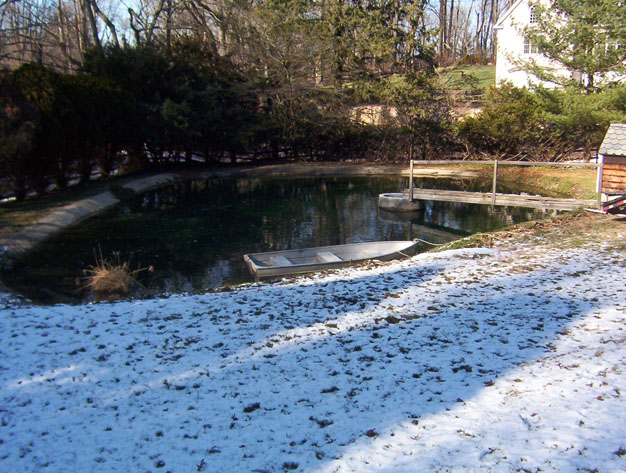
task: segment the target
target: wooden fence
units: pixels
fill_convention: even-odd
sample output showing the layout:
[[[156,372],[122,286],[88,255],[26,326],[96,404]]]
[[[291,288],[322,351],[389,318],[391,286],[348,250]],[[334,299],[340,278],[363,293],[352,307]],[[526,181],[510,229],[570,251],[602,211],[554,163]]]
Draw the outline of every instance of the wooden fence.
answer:
[[[496,159],[492,161],[430,160],[410,160],[408,200],[436,200],[451,201],[497,205],[506,205],[541,208],[548,208],[570,210],[583,206],[588,207],[598,207],[599,201],[572,199],[557,199],[538,196],[522,196],[510,194],[497,194],[497,179],[499,166],[536,166],[570,168],[599,168],[599,163],[571,162],[538,162],[516,161],[501,161]],[[452,164],[484,164],[493,166],[493,180],[491,198],[488,199],[489,194],[451,191],[421,190],[416,197],[413,182],[415,164],[423,165]]]

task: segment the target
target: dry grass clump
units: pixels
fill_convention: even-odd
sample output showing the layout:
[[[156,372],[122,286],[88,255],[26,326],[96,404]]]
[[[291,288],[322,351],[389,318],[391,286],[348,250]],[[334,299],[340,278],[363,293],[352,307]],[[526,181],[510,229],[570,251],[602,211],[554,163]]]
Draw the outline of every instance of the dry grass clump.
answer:
[[[152,271],[152,267],[131,269],[130,260],[126,261],[122,261],[119,252],[114,252],[111,260],[107,260],[102,255],[100,248],[97,254],[94,250],[96,258],[96,265],[84,270],[84,277],[80,279],[82,289],[88,290],[95,294],[98,299],[104,299],[108,300],[129,296],[135,289],[143,287],[137,280],[138,274],[145,270]]]

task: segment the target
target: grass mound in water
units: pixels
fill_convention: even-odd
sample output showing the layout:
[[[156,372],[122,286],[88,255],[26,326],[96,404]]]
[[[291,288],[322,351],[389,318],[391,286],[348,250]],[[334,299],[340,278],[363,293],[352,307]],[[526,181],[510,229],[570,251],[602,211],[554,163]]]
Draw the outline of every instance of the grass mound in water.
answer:
[[[82,288],[92,291],[98,299],[115,299],[128,296],[135,290],[142,287],[136,277],[143,271],[151,271],[152,267],[132,269],[130,259],[127,261],[122,261],[119,253],[114,252],[111,260],[105,259],[102,254],[100,249],[96,255],[96,265],[89,267],[83,271],[84,275],[81,279],[82,283]]]

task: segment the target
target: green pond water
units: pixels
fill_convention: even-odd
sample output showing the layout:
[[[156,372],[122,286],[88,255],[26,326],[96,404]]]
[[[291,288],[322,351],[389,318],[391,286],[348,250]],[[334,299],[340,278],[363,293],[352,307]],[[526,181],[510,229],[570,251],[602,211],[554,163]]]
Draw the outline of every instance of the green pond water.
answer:
[[[5,275],[4,279],[10,287],[37,302],[44,303],[83,301],[87,296],[79,287],[85,270],[96,263],[96,251],[108,259],[116,252],[124,262],[130,258],[132,268],[152,266],[155,271],[142,273],[140,279],[149,294],[204,290],[252,280],[241,256],[246,253],[379,240],[402,240],[420,238],[433,243],[443,243],[472,233],[494,230],[515,223],[541,217],[542,212],[530,209],[494,207],[466,204],[427,202],[423,211],[409,214],[394,214],[378,209],[378,194],[385,192],[396,192],[408,186],[408,178],[372,177],[337,178],[295,179],[232,179],[186,182],[140,195],[107,212],[69,229],[20,262],[12,273]],[[470,190],[487,190],[480,182],[431,180],[417,180],[416,186]],[[420,250],[425,251],[433,247],[423,243]]]

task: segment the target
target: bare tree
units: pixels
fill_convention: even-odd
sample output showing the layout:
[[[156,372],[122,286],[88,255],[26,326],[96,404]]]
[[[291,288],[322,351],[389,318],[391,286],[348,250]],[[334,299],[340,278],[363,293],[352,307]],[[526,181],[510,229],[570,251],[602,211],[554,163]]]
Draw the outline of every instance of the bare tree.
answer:
[[[483,62],[493,57],[495,49],[493,29],[497,21],[501,6],[507,0],[470,0],[466,2],[459,0],[442,0],[436,5],[428,4],[431,17],[430,27],[434,29],[437,35],[436,39],[437,55],[441,65],[451,64],[467,55],[472,53],[479,60]]]
[[[448,31],[447,24],[447,0],[440,0],[439,17],[439,27],[438,50],[440,62],[445,63],[447,59],[447,51],[448,47],[447,40],[447,35]]]
[[[102,47],[101,32],[96,21],[96,17],[102,22],[105,27],[104,30],[109,34],[114,45],[119,46],[119,42],[115,25],[109,18],[100,8],[95,0],[82,0],[84,9],[86,10],[88,15],[94,42],[98,47]]]
[[[140,0],[135,6],[128,8],[129,24],[136,44],[150,44],[158,41],[169,47],[174,39],[181,36],[193,36],[198,38],[204,43],[215,53],[226,54],[228,50],[228,42],[230,34],[239,17],[235,12],[239,7],[236,2],[231,2],[224,0],[209,1],[205,0]]]
[[[25,62],[36,62],[67,71],[72,71],[79,65],[83,54],[90,47],[102,47],[105,41],[119,44],[116,27],[114,23],[95,0],[6,0],[0,4],[0,62],[9,67],[14,67]]]
[[[498,19],[500,2],[497,0],[480,0],[480,5],[476,13],[476,26],[475,43],[474,47],[476,56],[482,61],[493,57],[495,45],[494,42],[494,32],[493,28]]]

